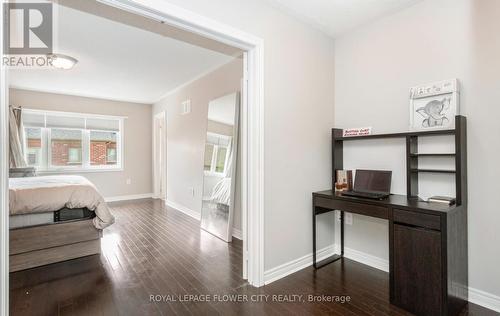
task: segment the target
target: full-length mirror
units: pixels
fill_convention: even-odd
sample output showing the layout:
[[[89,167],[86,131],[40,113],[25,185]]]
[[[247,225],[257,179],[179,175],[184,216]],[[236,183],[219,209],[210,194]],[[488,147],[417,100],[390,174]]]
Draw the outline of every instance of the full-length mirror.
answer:
[[[235,179],[237,159],[237,151],[239,107],[239,93],[232,93],[211,101],[208,107],[208,116],[207,131],[204,158],[204,175],[201,228],[222,239],[227,242],[231,242],[233,217],[234,209]]]

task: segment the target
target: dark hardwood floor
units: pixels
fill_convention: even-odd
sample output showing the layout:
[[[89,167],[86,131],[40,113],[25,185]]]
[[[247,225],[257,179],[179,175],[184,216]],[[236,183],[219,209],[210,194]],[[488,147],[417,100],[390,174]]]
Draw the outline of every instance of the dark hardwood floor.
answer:
[[[10,307],[12,315],[243,315],[409,315],[403,311],[389,304],[389,274],[347,259],[330,265],[316,271],[309,267],[257,290],[242,280],[242,243],[236,240],[229,245],[207,233],[200,231],[198,222],[182,213],[164,206],[160,201],[148,199],[110,204],[117,223],[105,230],[102,242],[102,254],[10,274]],[[308,302],[310,294],[319,299],[323,296],[349,296],[350,302]],[[471,304],[461,315],[497,315],[499,314]],[[213,299],[239,298],[261,299],[261,302],[220,302]],[[200,300],[208,295],[210,302],[198,302],[183,295],[195,295]],[[279,295],[303,295],[302,300],[285,302],[298,297]],[[150,300],[152,295],[160,301]]]

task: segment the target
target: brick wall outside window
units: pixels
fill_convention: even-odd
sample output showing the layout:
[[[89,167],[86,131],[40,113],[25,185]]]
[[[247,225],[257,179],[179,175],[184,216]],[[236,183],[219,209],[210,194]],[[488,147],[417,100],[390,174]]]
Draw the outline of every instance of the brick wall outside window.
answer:
[[[108,162],[108,158],[107,155],[108,149],[116,149],[116,143],[112,142],[102,141],[91,141],[90,148],[90,161],[91,165],[100,165],[115,164],[116,162],[115,161],[111,162]]]
[[[70,164],[68,160],[69,153],[69,148],[74,148],[81,149],[82,147],[80,141],[58,140],[52,140],[52,165],[66,165]],[[112,142],[98,141],[92,141],[90,145],[90,157],[91,165],[105,165],[109,163],[116,163],[115,161],[107,162],[107,155],[108,149],[116,149],[116,143]],[[28,139],[27,148],[41,148],[41,139]]]
[[[82,148],[81,141],[69,140],[52,140],[51,156],[51,164],[57,166],[76,165],[73,163],[69,162],[69,148],[73,148],[80,149]],[[80,163],[76,164],[77,165],[82,164]]]
[[[41,148],[41,140],[39,139],[28,139],[27,146],[29,148]]]
[[[28,165],[35,167],[42,171],[58,170],[71,169],[117,169],[121,164],[120,156],[121,146],[117,145],[121,138],[120,132],[121,124],[120,119],[113,117],[95,117],[89,114],[89,118],[71,114],[62,116],[51,112],[43,113],[33,111],[23,117],[25,125],[24,131],[25,157]],[[35,127],[40,125],[42,121],[42,127]],[[86,128],[81,128],[83,123]]]
[[[59,166],[72,165],[69,161],[69,148],[73,148],[82,149],[81,141],[69,140],[53,140],[51,149],[52,153],[51,161],[52,165]],[[91,165],[99,165],[116,164],[116,161],[108,161],[108,149],[116,149],[117,147],[115,142],[103,141],[91,141],[90,148],[90,161]],[[27,140],[27,148],[41,148],[41,140],[31,138]]]

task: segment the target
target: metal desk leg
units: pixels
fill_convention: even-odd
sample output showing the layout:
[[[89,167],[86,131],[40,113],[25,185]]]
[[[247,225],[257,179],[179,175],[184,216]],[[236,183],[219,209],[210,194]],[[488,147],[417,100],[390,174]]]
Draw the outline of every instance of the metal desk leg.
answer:
[[[340,255],[336,254],[333,255],[324,259],[319,262],[316,262],[317,258],[316,253],[316,215],[314,211],[313,212],[313,265],[315,269],[318,269],[322,267],[338,260],[342,258],[344,254],[344,213],[342,210],[340,215],[341,227],[341,253]]]
[[[313,204],[312,221],[313,239],[313,266],[316,270],[317,266],[316,261],[317,260],[316,251],[316,212],[315,207]]]
[[[341,252],[340,256],[343,257],[344,257],[344,211],[340,211],[340,226],[341,244]]]

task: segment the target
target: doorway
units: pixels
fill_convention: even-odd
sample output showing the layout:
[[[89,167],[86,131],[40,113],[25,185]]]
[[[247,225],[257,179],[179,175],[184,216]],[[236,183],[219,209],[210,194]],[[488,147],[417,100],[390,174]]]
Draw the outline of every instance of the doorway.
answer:
[[[165,112],[160,112],[154,116],[153,133],[153,143],[154,171],[153,175],[154,187],[154,198],[166,200],[166,187],[167,183],[166,178],[167,150],[166,131],[167,133],[166,124],[166,116]]]
[[[243,266],[243,276],[250,284],[258,287],[264,284],[264,128],[263,59],[263,41],[259,38],[241,31],[172,5],[162,0],[99,0],[100,5],[118,8],[129,13],[140,15],[190,33],[236,47],[244,51],[244,83],[242,93],[243,97],[241,123],[242,204]],[[7,120],[8,98],[8,83],[5,67],[1,66],[0,71],[0,189],[0,206],[2,210],[0,242],[0,277],[2,281],[0,285],[0,296],[2,308],[2,313],[8,314],[8,285],[9,281],[8,270],[9,223],[8,214],[8,145]],[[0,27],[3,27],[3,13],[0,17]],[[162,146],[164,150],[159,152],[166,153],[166,147]],[[3,37],[3,30],[0,30],[0,36]],[[165,184],[162,189],[167,189]],[[0,45],[3,41],[1,37]]]

